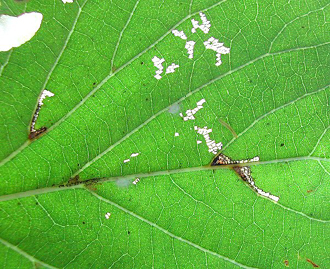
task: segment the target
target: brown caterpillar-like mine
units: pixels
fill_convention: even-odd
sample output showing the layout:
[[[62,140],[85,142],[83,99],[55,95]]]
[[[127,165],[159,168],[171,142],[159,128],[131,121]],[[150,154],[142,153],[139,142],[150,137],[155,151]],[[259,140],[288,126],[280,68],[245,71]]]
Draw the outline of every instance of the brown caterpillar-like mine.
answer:
[[[215,157],[211,163],[211,166],[226,165],[234,165],[232,168],[242,180],[248,184],[250,188],[258,194],[264,197],[272,200],[278,203],[279,197],[275,196],[268,192],[266,192],[256,186],[251,174],[251,168],[248,166],[242,166],[238,165],[236,166],[233,164],[240,164],[259,161],[259,157],[257,156],[251,159],[243,160],[233,160],[227,156],[221,153]]]

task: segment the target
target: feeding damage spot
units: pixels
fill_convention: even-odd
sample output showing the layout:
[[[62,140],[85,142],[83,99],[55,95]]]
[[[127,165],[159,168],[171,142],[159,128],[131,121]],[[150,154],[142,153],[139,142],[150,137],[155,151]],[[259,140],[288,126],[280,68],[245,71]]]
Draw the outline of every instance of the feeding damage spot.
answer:
[[[173,35],[179,37],[184,40],[187,40],[187,37],[183,31],[173,30],[172,31]]]
[[[221,150],[222,146],[222,144],[221,142],[217,143],[213,140],[210,139],[210,137],[209,133],[213,132],[212,131],[212,129],[208,129],[208,127],[206,126],[203,128],[199,128],[201,127],[194,126],[194,128],[197,132],[199,134],[203,135],[204,138],[207,145],[209,149],[209,153],[210,152],[214,154],[217,154],[218,150]],[[198,145],[198,142],[197,143]]]
[[[180,65],[176,65],[175,63],[172,63],[171,65],[167,67],[166,72],[166,74],[170,73],[174,73],[176,68],[180,67],[178,66]]]
[[[154,56],[152,60],[154,64],[155,67],[159,69],[157,70],[156,71],[156,75],[154,77],[159,80],[160,79],[162,78],[161,74],[163,73],[163,68],[164,70],[163,64],[165,61],[165,59],[163,58],[159,58],[156,56]],[[165,72],[166,74],[173,73],[176,71],[174,70],[180,66],[172,62],[172,64],[167,67]]]
[[[191,41],[187,41],[185,47],[187,49],[188,57],[189,59],[193,59],[194,55],[194,47],[196,43],[197,42]]]
[[[212,37],[205,41],[204,44],[206,49],[208,49],[212,50],[216,52],[216,66],[220,66],[222,63],[221,58],[221,54],[229,54],[230,50],[229,48],[225,47],[224,48],[224,43],[219,43],[219,40],[213,37]]]
[[[141,153],[133,153],[129,156],[132,158],[136,157]],[[126,163],[130,162],[130,159],[126,159],[122,162]]]
[[[105,218],[108,219],[109,219],[111,215],[112,214],[108,212],[105,214]]]
[[[136,185],[140,180],[140,178],[136,178],[132,183],[132,184]]]
[[[214,37],[210,37],[209,39],[203,42],[206,49],[210,49],[216,52],[216,61],[215,65],[218,66],[222,65],[221,56],[223,54],[227,54],[230,52],[230,48],[225,47],[223,43],[219,42],[219,40]],[[186,41],[185,48],[187,51],[189,60],[194,58],[194,50],[196,42],[193,40],[189,40],[186,34],[182,30],[172,29],[172,33],[174,36]],[[211,26],[211,24],[204,13],[199,13],[202,22],[201,23],[197,20],[193,19],[191,20],[192,24],[192,28],[191,31],[193,34],[197,32],[197,29],[199,29],[205,34],[209,33]],[[162,79],[161,73],[163,72],[163,68],[162,63],[165,62],[165,59],[161,59],[156,56],[155,55],[152,59],[153,63],[158,69],[155,76],[153,76],[157,79]],[[179,65],[175,65],[173,62],[172,67],[167,67],[166,73],[170,73],[174,72],[174,69],[179,67]]]
[[[279,199],[280,198],[269,193],[264,191],[256,186],[254,181],[251,175],[251,168],[248,166],[233,166],[233,170],[239,175],[242,180],[248,184],[250,188],[260,195],[276,202],[278,202]],[[223,165],[240,164],[251,162],[255,162],[259,161],[259,157],[257,156],[251,159],[236,161],[238,160],[233,160],[227,156],[221,153],[212,161],[211,166]]]
[[[17,17],[6,15],[0,15],[0,51],[8,51],[14,47],[18,47],[30,40],[36,33],[39,29],[43,18],[43,14],[36,12],[29,13],[23,13]]]
[[[288,260],[284,260],[284,263],[286,267],[289,267],[289,261]]]
[[[163,62],[165,62],[165,59],[163,58],[161,59],[156,56],[154,56],[152,60],[154,64],[155,67],[159,69],[157,70],[156,71],[156,75],[154,76],[156,79],[160,79],[162,78],[161,74],[163,73],[164,66],[163,68]]]
[[[188,109],[186,112],[186,116],[183,116],[183,115],[181,112],[180,115],[182,117],[184,121],[193,120],[195,119],[194,114],[196,114],[199,110],[203,108],[203,104],[207,101],[205,99],[201,99],[201,100],[197,102],[197,107],[196,107],[193,109]]]
[[[69,3],[73,3],[73,0],[62,0],[62,1],[64,4]]]
[[[196,31],[198,28],[201,29],[206,35],[209,32],[211,25],[210,21],[208,21],[205,14],[201,12],[199,14],[202,21],[202,24],[199,24],[199,21],[198,21],[194,19],[191,20],[193,27],[191,31],[192,33],[196,33]]]
[[[307,257],[306,261],[310,263],[310,265],[311,263],[314,268],[319,268],[319,266],[309,259]]]
[[[43,90],[38,100],[37,106],[31,122],[29,138],[30,140],[34,139],[38,137],[48,129],[45,127],[41,127],[40,129],[36,130],[35,129],[35,125],[38,118],[39,114],[41,108],[44,103],[43,102],[46,97],[51,97],[55,95],[51,92],[47,90]]]

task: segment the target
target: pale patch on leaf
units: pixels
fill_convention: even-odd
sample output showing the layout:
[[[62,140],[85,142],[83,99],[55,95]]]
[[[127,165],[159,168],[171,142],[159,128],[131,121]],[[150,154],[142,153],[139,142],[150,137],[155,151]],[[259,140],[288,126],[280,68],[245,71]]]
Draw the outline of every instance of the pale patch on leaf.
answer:
[[[172,63],[171,65],[167,67],[166,72],[166,74],[170,73],[174,73],[176,68],[180,67],[178,66],[180,65],[176,65],[175,63]]]
[[[162,78],[161,74],[163,73],[163,68],[164,70],[163,64],[165,61],[164,57],[163,59],[162,57],[161,59],[156,56],[155,55],[152,59],[153,62],[155,67],[159,69],[157,70],[156,71],[156,75],[154,77],[159,80],[160,79]]]
[[[186,48],[188,53],[188,57],[189,59],[193,59],[194,55],[194,47],[196,43],[195,41],[187,41],[185,47]]]
[[[8,51],[14,47],[18,47],[30,40],[36,33],[39,29],[43,18],[43,14],[36,12],[29,13],[24,13],[17,17],[6,15],[0,15],[0,51]]]
[[[177,37],[179,37],[184,40],[188,39],[187,38],[187,37],[183,31],[173,30],[172,31],[173,35]]]
[[[219,40],[213,37],[210,37],[206,42],[205,40],[204,45],[206,49],[210,49],[216,52],[216,66],[220,66],[222,62],[221,59],[221,54],[229,54],[230,50],[231,49],[226,47],[225,48],[224,43],[220,43]]]
[[[205,14],[201,12],[199,14],[202,21],[202,24],[199,24],[199,21],[198,21],[194,19],[191,20],[193,27],[191,31],[192,33],[196,33],[196,31],[198,28],[201,29],[206,35],[209,32],[211,25],[210,21],[208,21]]]
[[[38,130],[35,130],[35,125],[38,118],[41,107],[44,105],[43,101],[44,101],[46,97],[51,97],[55,94],[47,90],[43,90],[38,100],[37,106],[31,122],[29,139],[32,139],[36,137],[40,134],[47,130],[46,129],[45,126]]]
[[[136,185],[140,180],[140,178],[136,178],[132,183],[132,184]]]
[[[180,110],[180,105],[178,104],[173,104],[173,105],[169,107],[168,112],[172,114],[175,114],[179,112]]]
[[[208,146],[209,150],[209,152],[214,153],[212,154],[217,154],[219,149],[220,151],[222,147],[222,143],[221,142],[217,143],[213,140],[210,139],[210,137],[209,133],[213,132],[212,131],[212,129],[208,129],[206,125],[204,128],[199,128],[201,127],[194,126],[194,128],[197,132],[199,134],[203,135],[204,138],[207,146]]]
[[[180,115],[183,119],[184,121],[193,120],[195,119],[194,114],[196,114],[199,110],[203,108],[203,104],[206,102],[205,99],[201,99],[201,100],[197,102],[197,107],[196,107],[193,109],[188,109],[186,112],[186,116],[183,116],[183,115],[181,112]]]

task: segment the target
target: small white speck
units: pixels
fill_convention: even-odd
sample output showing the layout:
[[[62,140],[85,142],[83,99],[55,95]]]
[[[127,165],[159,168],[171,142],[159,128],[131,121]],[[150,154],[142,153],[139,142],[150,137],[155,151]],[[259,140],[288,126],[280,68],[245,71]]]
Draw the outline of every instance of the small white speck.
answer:
[[[136,185],[140,180],[140,178],[136,178],[132,183],[132,184]]]
[[[130,159],[127,159],[123,161],[125,163],[130,162]]]
[[[201,106],[207,101],[205,99],[201,99],[201,100],[197,102],[198,107],[199,106]]]
[[[64,4],[69,3],[73,3],[73,0],[62,0],[62,1]]]
[[[203,141],[197,140],[197,144],[201,144],[202,142]]]
[[[138,153],[133,153],[132,152],[131,157],[136,157],[140,154]]]
[[[108,219],[109,219],[111,215],[112,214],[108,212],[105,214],[105,218]]]
[[[177,137],[179,136],[179,133],[176,132],[174,136]]]

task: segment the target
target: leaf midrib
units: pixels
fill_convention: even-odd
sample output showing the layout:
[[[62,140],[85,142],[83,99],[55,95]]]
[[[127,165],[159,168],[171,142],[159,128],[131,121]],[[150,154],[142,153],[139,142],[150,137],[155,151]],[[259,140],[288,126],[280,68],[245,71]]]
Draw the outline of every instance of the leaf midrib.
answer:
[[[95,183],[93,184],[112,182],[119,180],[131,180],[135,178],[144,178],[156,176],[160,176],[177,174],[184,173],[215,170],[230,169],[234,166],[240,165],[238,164],[229,164],[231,165],[211,166],[203,166],[184,168],[168,170],[156,171],[144,173],[133,174],[121,176],[117,176],[101,178],[96,178],[91,180],[87,180],[83,181],[79,184],[75,185],[65,186],[62,184],[50,187],[39,188],[26,191],[13,193],[0,196],[0,202],[9,201],[22,198],[38,195],[71,189],[81,188],[89,184]],[[301,157],[287,158],[271,160],[255,162],[247,162],[241,165],[247,166],[266,165],[270,164],[285,163],[299,161],[314,161],[318,162],[322,169],[325,169],[321,162],[329,162],[330,164],[330,159],[318,157],[308,156],[303,156]]]

